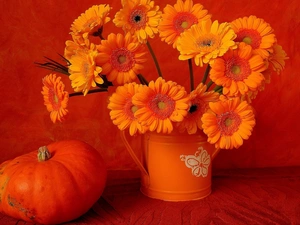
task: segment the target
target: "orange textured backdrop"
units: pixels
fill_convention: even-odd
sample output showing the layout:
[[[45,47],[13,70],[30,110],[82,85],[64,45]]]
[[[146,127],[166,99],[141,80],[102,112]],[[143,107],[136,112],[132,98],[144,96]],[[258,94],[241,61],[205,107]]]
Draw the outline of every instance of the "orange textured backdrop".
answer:
[[[81,13],[94,4],[110,3],[113,7],[110,15],[113,16],[120,6],[120,1],[88,0],[47,0],[43,1],[35,0],[22,1],[18,0],[0,1],[0,21],[1,25],[0,46],[0,83],[2,92],[0,114],[0,144],[1,148],[0,162],[30,151],[35,150],[40,146],[60,139],[79,139],[87,142],[100,151],[107,163],[109,169],[126,169],[136,167],[119,139],[117,128],[110,121],[106,107],[107,93],[71,98],[69,105],[69,117],[65,123],[52,124],[43,102],[41,94],[41,79],[50,72],[36,67],[33,62],[43,60],[43,56],[59,59],[56,53],[63,53],[65,40],[70,39],[69,30],[71,24]],[[263,18],[274,28],[278,41],[283,47],[290,58],[286,63],[286,68],[281,76],[273,76],[272,81],[253,103],[257,113],[257,125],[250,139],[239,150],[221,151],[213,163],[216,168],[245,167],[291,166],[300,165],[300,122],[299,118],[300,108],[299,100],[300,94],[300,80],[299,76],[300,64],[299,51],[300,47],[298,35],[300,29],[299,4],[297,0],[257,0],[253,1],[239,0],[223,0],[217,1],[207,0],[195,1],[200,3],[220,22],[231,21],[239,17],[253,15]],[[186,84],[188,70],[186,62],[178,63],[176,52],[157,38],[150,41],[158,56],[165,78]],[[157,77],[153,64],[150,60],[144,73],[145,77]],[[157,1],[161,6],[168,3],[173,5],[175,1]],[[63,77],[68,90],[71,91],[67,77]],[[201,69],[197,68],[196,73],[202,73]],[[109,30],[105,30],[103,34],[108,35]]]

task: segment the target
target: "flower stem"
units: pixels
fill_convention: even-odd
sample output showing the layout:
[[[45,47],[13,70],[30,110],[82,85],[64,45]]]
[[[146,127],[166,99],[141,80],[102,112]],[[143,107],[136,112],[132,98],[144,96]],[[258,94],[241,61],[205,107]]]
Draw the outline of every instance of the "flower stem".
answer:
[[[154,61],[159,77],[163,77],[161,71],[158,61],[154,52],[148,40],[146,43],[146,44]]]
[[[39,148],[38,151],[37,158],[39,162],[44,162],[50,159],[51,158],[51,154],[46,146],[43,146]]]
[[[207,87],[206,91],[210,90],[209,89],[212,85],[213,84],[215,83],[211,80],[210,80],[207,85]]]
[[[203,84],[205,84],[209,74],[211,68],[209,64],[208,64],[205,71],[202,81]]]
[[[215,92],[217,92],[221,93],[223,89],[223,86],[216,86],[214,89]]]
[[[190,90],[193,91],[194,89],[194,78],[192,64],[192,59],[188,59],[189,70],[190,78]]]
[[[149,86],[148,85],[149,83],[142,74],[137,74],[137,76],[141,84]]]

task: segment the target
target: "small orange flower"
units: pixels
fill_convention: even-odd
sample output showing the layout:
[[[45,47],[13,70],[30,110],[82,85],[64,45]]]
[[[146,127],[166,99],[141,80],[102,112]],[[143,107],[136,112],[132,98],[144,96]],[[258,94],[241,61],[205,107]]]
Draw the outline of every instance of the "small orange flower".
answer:
[[[110,21],[110,19],[108,16],[109,12],[112,8],[108,5],[106,4],[102,4],[100,5],[95,5],[86,10],[85,13],[83,13],[75,20],[71,26],[71,34],[74,41],[79,44],[88,46],[90,45],[90,41],[89,39],[94,36],[98,37],[101,33],[102,32],[101,30],[103,25]]]
[[[278,74],[280,74],[283,69],[284,69],[285,65],[285,60],[289,59],[288,58],[286,53],[281,46],[276,43],[272,48],[273,50],[268,59],[268,61],[270,64],[273,70]]]
[[[190,134],[194,134],[199,130],[197,129],[202,129],[202,123],[201,118],[203,114],[207,111],[209,102],[213,102],[218,101],[219,97],[219,94],[213,91],[211,91],[207,92],[207,86],[202,83],[200,83],[197,88],[190,93],[190,97],[191,105],[187,115],[184,119],[184,120],[178,123],[177,124],[178,128],[180,132],[184,132],[185,130]]]
[[[229,50],[223,57],[217,58],[211,66],[210,77],[216,84],[223,87],[223,94],[231,96],[240,96],[245,94],[250,91],[256,91],[261,85],[264,78],[262,72],[266,69],[264,61],[262,57],[258,55],[253,55],[251,46],[247,45],[243,42],[239,44],[239,48],[234,50]]]
[[[177,48],[180,53],[179,60],[185,60],[194,58],[195,64],[199,66],[203,66],[203,63],[213,63],[215,58],[222,56],[231,48],[237,48],[234,40],[236,36],[234,32],[231,28],[229,23],[221,23],[220,25],[218,21],[205,20],[198,24],[193,26],[188,30],[182,33],[178,40],[177,44]]]
[[[148,86],[142,86],[133,98],[132,103],[138,107],[138,109],[135,113],[135,115],[140,122],[144,125],[149,126],[149,131],[157,131],[157,133],[171,133],[173,129],[173,125],[172,122],[179,122],[183,120],[187,113],[190,104],[189,99],[185,90],[182,86],[178,85],[174,82],[170,81],[166,82],[165,80],[160,77],[155,82],[151,81]]]
[[[99,75],[102,70],[102,68],[96,65],[95,60],[96,57],[98,53],[95,49],[95,45],[91,44],[89,49],[79,51],[74,55],[69,60],[71,64],[69,67],[70,78],[72,87],[77,92],[83,91],[84,96],[87,94],[91,87],[96,87],[96,83],[100,84],[104,83],[103,79]]]
[[[68,60],[70,60],[71,57],[76,54],[77,51],[87,50],[88,48],[87,46],[83,45],[81,45],[73,41],[69,40],[68,39],[65,43],[66,46],[64,52],[64,57]]]
[[[131,82],[135,80],[137,75],[143,67],[143,63],[147,60],[145,56],[146,52],[144,46],[137,41],[136,37],[132,36],[128,33],[124,36],[121,34],[117,34],[111,33],[106,40],[102,40],[100,45],[97,48],[99,52],[98,56],[96,58],[96,63],[102,67],[102,71],[101,73],[106,75],[108,80],[117,84],[120,85]]]
[[[231,25],[237,36],[235,40],[237,42],[243,42],[250,45],[254,51],[254,54],[258,54],[265,59],[269,56],[269,52],[273,52],[272,47],[276,40],[275,35],[271,26],[262,19],[252,15],[248,17],[239,18],[231,22]]]
[[[249,138],[255,125],[255,119],[253,111],[251,106],[245,101],[241,101],[240,98],[232,98],[234,99],[223,100],[217,102],[213,102],[209,103],[210,109],[203,115],[202,119],[203,125],[203,129],[204,133],[208,136],[208,142],[215,145],[216,148],[227,149],[239,148],[243,144],[243,140],[245,140]]]
[[[115,93],[110,97],[108,107],[111,111],[110,110],[110,115],[111,119],[115,125],[117,125],[120,130],[126,130],[129,126],[129,132],[132,137],[136,132],[143,133],[147,130],[147,127],[141,125],[134,115],[134,113],[138,110],[138,106],[134,105],[132,102],[132,98],[141,86],[133,82],[122,86],[117,87]]]
[[[154,1],[148,0],[127,0],[122,2],[123,8],[118,12],[117,12],[113,21],[117,27],[123,28],[126,33],[129,32],[137,37],[139,42],[143,43],[147,42],[148,37],[153,38],[156,33],[158,33],[158,29],[157,27],[161,18],[161,11],[159,11],[159,6],[154,6]]]
[[[209,15],[207,10],[204,10],[202,5],[198,3],[194,5],[192,0],[185,0],[183,3],[183,0],[178,0],[174,6],[168,5],[164,8],[164,12],[162,15],[162,20],[158,27],[160,36],[162,40],[169,44],[173,44],[173,48],[177,48],[177,40],[181,33],[188,29],[193,25],[197,24],[203,20],[207,20],[211,18],[211,15]]]
[[[50,113],[51,122],[56,123],[57,120],[61,122],[63,121],[68,112],[67,108],[69,97],[69,96],[68,92],[64,91],[65,86],[61,80],[61,77],[56,77],[56,74],[50,74],[45,77],[44,77],[42,81],[43,83],[42,93],[44,101],[44,105],[48,108],[47,109]]]

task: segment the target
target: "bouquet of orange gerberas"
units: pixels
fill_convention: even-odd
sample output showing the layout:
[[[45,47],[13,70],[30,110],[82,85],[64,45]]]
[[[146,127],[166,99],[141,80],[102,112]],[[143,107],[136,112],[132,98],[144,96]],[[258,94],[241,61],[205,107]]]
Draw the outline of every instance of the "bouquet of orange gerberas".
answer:
[[[102,35],[107,23],[111,22],[109,15],[111,8],[108,4],[95,5],[88,9],[77,18],[71,26],[71,40],[66,41],[66,45],[63,57],[68,64],[64,65],[50,59],[44,63],[38,63],[43,67],[69,75],[71,85],[75,92],[70,94],[64,90],[65,86],[56,74],[50,74],[43,78],[43,91],[44,101],[53,122],[62,121],[68,112],[67,108],[69,97],[80,94],[84,96],[90,93],[105,91],[111,86],[116,86],[116,90],[109,99],[108,106],[112,122],[121,130],[129,129],[130,135],[147,132],[170,133],[175,129],[181,132],[192,134],[202,131],[208,136],[207,141],[219,148],[226,149],[238,148],[243,144],[243,140],[248,139],[255,125],[255,118],[251,102],[270,80],[270,76],[274,73],[279,73],[283,70],[287,56],[285,52],[277,42],[274,32],[270,25],[262,19],[253,15],[222,23],[212,19],[208,11],[199,3],[194,4],[192,0],[179,0],[173,5],[166,5],[162,12],[153,0],[121,0],[122,8],[116,13],[112,22],[121,29],[122,33],[110,33],[106,38]],[[190,73],[186,75],[190,80],[190,91],[186,90],[183,86],[162,76],[159,64],[151,46],[149,40],[157,35],[169,45],[178,50],[178,60],[187,60]],[[154,60],[158,73],[158,79],[149,81],[142,74],[144,63],[149,52]],[[207,67],[201,83],[195,85],[192,66],[193,62],[196,66]],[[96,44],[95,38],[100,39],[100,44]]]

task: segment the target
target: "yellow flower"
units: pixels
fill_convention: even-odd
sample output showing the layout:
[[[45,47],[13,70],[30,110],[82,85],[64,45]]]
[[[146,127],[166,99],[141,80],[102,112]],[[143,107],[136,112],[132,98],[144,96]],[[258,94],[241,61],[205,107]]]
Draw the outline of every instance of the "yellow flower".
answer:
[[[148,37],[153,38],[159,32],[157,27],[161,18],[161,11],[159,11],[159,6],[154,6],[154,1],[148,0],[123,0],[122,2],[123,8],[118,12],[117,12],[113,21],[117,27],[121,27],[126,33],[129,32],[133,35],[137,36],[139,42],[143,43],[147,42]]]
[[[194,5],[192,0],[185,0],[183,3],[183,0],[177,0],[177,2],[174,6],[168,5],[164,8],[162,16],[162,20],[158,27],[160,36],[162,40],[169,44],[173,44],[173,48],[177,48],[177,41],[180,34],[191,27],[191,26],[200,22],[203,20],[207,20],[211,18],[211,15],[209,15],[207,10],[204,10],[202,5],[198,3]]]
[[[109,12],[112,8],[108,5],[106,4],[102,4],[100,5],[95,5],[86,10],[85,13],[83,13],[75,20],[71,26],[71,34],[73,38],[74,41],[79,44],[88,46],[90,45],[90,41],[89,39],[94,36],[98,36],[97,37],[101,35],[103,25],[110,21],[110,19],[108,16]]]
[[[234,32],[231,28],[229,23],[221,23],[220,25],[218,21],[205,20],[198,24],[192,27],[188,30],[182,33],[178,40],[177,44],[177,48],[180,53],[179,60],[185,60],[194,58],[195,64],[199,66],[203,66],[203,63],[213,63],[214,59],[218,57],[222,56],[231,48],[237,48],[234,40],[236,36]]]
[[[207,86],[201,83],[200,83],[197,88],[190,93],[190,97],[191,105],[188,111],[188,113],[184,120],[178,123],[177,124],[178,128],[180,132],[184,132],[185,130],[190,134],[194,134],[199,130],[197,129],[202,129],[202,123],[201,118],[206,111],[207,111],[209,102],[213,102],[218,101],[219,97],[219,94],[213,91],[205,91],[207,90]]]
[[[102,70],[102,68],[96,65],[95,60],[96,57],[98,53],[95,49],[94,45],[92,44],[91,43],[91,48],[80,51],[77,51],[77,53],[71,57],[70,61],[71,65],[69,67],[70,78],[72,87],[77,92],[78,92],[82,91],[84,95],[86,95],[90,89],[92,87],[96,87],[96,83],[100,84],[104,83],[103,79],[99,75]]]
[[[144,125],[149,126],[149,131],[155,131],[158,133],[171,133],[173,129],[173,125],[172,122],[179,122],[183,120],[187,113],[190,104],[189,99],[185,90],[182,86],[178,85],[174,82],[170,81],[166,82],[165,80],[160,77],[155,82],[151,81],[148,86],[142,86],[137,93],[133,97],[132,103],[138,107],[138,109],[134,115]]]
[[[61,122],[63,121],[68,112],[67,108],[69,97],[69,96],[68,92],[64,91],[65,86],[61,80],[61,77],[56,77],[56,74],[50,74],[48,75],[42,79],[43,84],[42,93],[44,101],[44,105],[48,108],[47,109],[50,113],[51,122],[56,123],[57,120]]]
[[[108,80],[112,82],[115,81],[116,84],[120,85],[131,82],[136,79],[136,76],[144,66],[142,65],[146,60],[145,56],[146,52],[144,46],[137,41],[136,37],[130,35],[128,32],[125,37],[121,34],[117,34],[111,33],[106,40],[101,40],[101,45],[97,46],[99,53],[96,59],[96,63],[102,67],[102,74],[106,75]]]
[[[269,56],[269,52],[273,52],[272,47],[276,40],[275,35],[271,26],[262,19],[258,18],[252,15],[248,17],[239,18],[231,22],[231,25],[237,36],[235,40],[237,42],[244,42],[247,44],[251,45],[252,49],[253,49],[255,54],[258,54],[264,58],[266,58]]]
[[[132,103],[132,98],[141,86],[135,83],[130,83],[123,86],[117,87],[115,93],[110,97],[108,107],[111,111],[110,112],[110,116],[113,123],[118,126],[119,130],[126,130],[129,126],[129,133],[133,136],[136,132],[143,133],[147,130],[147,127],[141,125],[141,123],[135,118],[134,114],[138,109],[138,107]]]
[[[262,72],[266,69],[264,61],[262,57],[258,55],[253,55],[251,46],[247,45],[243,42],[239,44],[239,48],[234,50],[229,50],[223,57],[217,58],[211,66],[210,77],[216,84],[223,87],[223,94],[231,96],[238,96],[243,95],[250,91],[255,91],[259,88],[262,83],[264,79]]]
[[[255,125],[255,119],[253,111],[251,106],[245,101],[241,101],[239,97],[227,100],[209,103],[210,109],[203,115],[202,119],[203,125],[203,129],[204,133],[208,136],[208,142],[215,145],[216,148],[227,149],[239,148],[243,144],[243,140],[245,140],[249,138]]]

